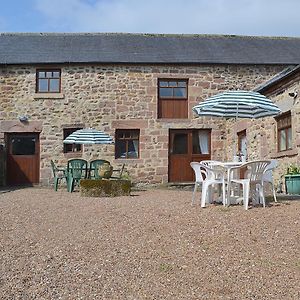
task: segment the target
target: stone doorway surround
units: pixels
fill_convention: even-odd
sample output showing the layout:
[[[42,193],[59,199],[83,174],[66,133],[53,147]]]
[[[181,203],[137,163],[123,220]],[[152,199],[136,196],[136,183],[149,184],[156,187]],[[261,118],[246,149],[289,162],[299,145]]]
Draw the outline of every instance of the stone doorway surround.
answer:
[[[25,121],[21,122],[20,120],[2,120],[4,121],[0,121],[0,144],[4,146],[4,159],[2,171],[2,176],[0,176],[0,180],[2,178],[2,182],[0,181],[0,186],[5,186],[6,184],[6,156],[7,142],[5,139],[5,134],[10,133],[40,133],[42,132],[42,128],[43,122],[41,121],[36,120],[32,121]]]

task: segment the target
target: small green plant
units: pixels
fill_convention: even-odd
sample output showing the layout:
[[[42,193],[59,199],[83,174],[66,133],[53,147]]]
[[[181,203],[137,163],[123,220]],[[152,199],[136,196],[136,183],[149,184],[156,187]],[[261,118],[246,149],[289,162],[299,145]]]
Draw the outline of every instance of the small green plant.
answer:
[[[300,174],[300,167],[299,167],[295,165],[290,165],[287,169],[287,175],[293,175]]]
[[[173,270],[173,268],[171,264],[165,263],[161,263],[159,267],[159,270],[162,272],[169,272]]]
[[[122,174],[121,179],[126,180],[132,181],[132,179],[128,172],[129,171],[126,171]]]

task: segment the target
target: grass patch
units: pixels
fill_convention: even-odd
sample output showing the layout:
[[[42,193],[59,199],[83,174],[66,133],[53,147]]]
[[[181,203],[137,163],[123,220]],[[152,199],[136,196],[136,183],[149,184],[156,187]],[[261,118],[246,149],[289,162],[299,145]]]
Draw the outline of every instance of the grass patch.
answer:
[[[169,272],[173,270],[173,266],[169,264],[165,263],[161,263],[159,267],[159,271],[164,272]]]

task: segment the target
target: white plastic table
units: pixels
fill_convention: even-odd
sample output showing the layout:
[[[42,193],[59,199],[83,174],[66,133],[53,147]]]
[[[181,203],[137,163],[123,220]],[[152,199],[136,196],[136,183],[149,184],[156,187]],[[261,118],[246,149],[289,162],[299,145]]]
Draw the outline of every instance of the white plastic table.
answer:
[[[230,180],[230,172],[231,168],[240,166],[246,163],[244,162],[239,162],[229,161],[227,162],[212,162],[211,164],[212,168],[214,166],[219,166],[223,167],[226,171],[227,174],[225,174],[223,175],[227,177],[227,184],[226,197],[226,201],[227,205],[232,204],[231,201],[230,192],[228,188],[228,184]]]

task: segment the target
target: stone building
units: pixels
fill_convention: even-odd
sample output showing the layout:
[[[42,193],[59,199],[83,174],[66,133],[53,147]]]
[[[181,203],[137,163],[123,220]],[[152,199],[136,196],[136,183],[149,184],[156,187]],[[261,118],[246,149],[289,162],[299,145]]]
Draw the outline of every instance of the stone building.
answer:
[[[69,158],[82,157],[88,160],[98,158],[108,159],[114,166],[125,162],[127,171],[135,181],[149,183],[184,182],[193,180],[193,174],[188,162],[193,160],[212,159],[226,160],[232,156],[232,137],[238,132],[241,141],[246,130],[248,140],[254,139],[253,146],[248,148],[248,156],[268,157],[272,149],[263,142],[276,137],[273,133],[274,119],[264,122],[244,121],[237,124],[222,119],[205,117],[199,118],[192,113],[192,107],[212,95],[222,91],[240,89],[251,90],[261,86],[264,91],[277,99],[277,92],[273,95],[273,78],[295,67],[300,61],[300,38],[271,38],[228,36],[120,34],[0,34],[0,143],[3,148],[2,163],[0,163],[2,184],[40,183],[48,185],[51,181],[50,159],[63,166]],[[73,146],[63,145],[63,139],[76,129],[89,127],[99,129],[114,137],[115,145]],[[260,144],[256,143],[259,134],[269,136]],[[297,112],[293,110],[292,115],[299,119]]]
[[[259,120],[244,120],[237,123],[235,128],[237,135],[243,135],[247,137],[247,153],[249,159],[262,159],[269,158],[278,160],[278,166],[274,173],[274,178],[279,190],[284,190],[284,180],[283,176],[287,173],[287,168],[292,165],[300,167],[300,157],[299,153],[300,145],[300,98],[298,94],[300,91],[300,65],[293,67],[288,67],[271,79],[255,89],[257,91],[265,95],[278,105],[282,113],[274,118],[269,117]],[[235,131],[231,131],[232,136]]]

